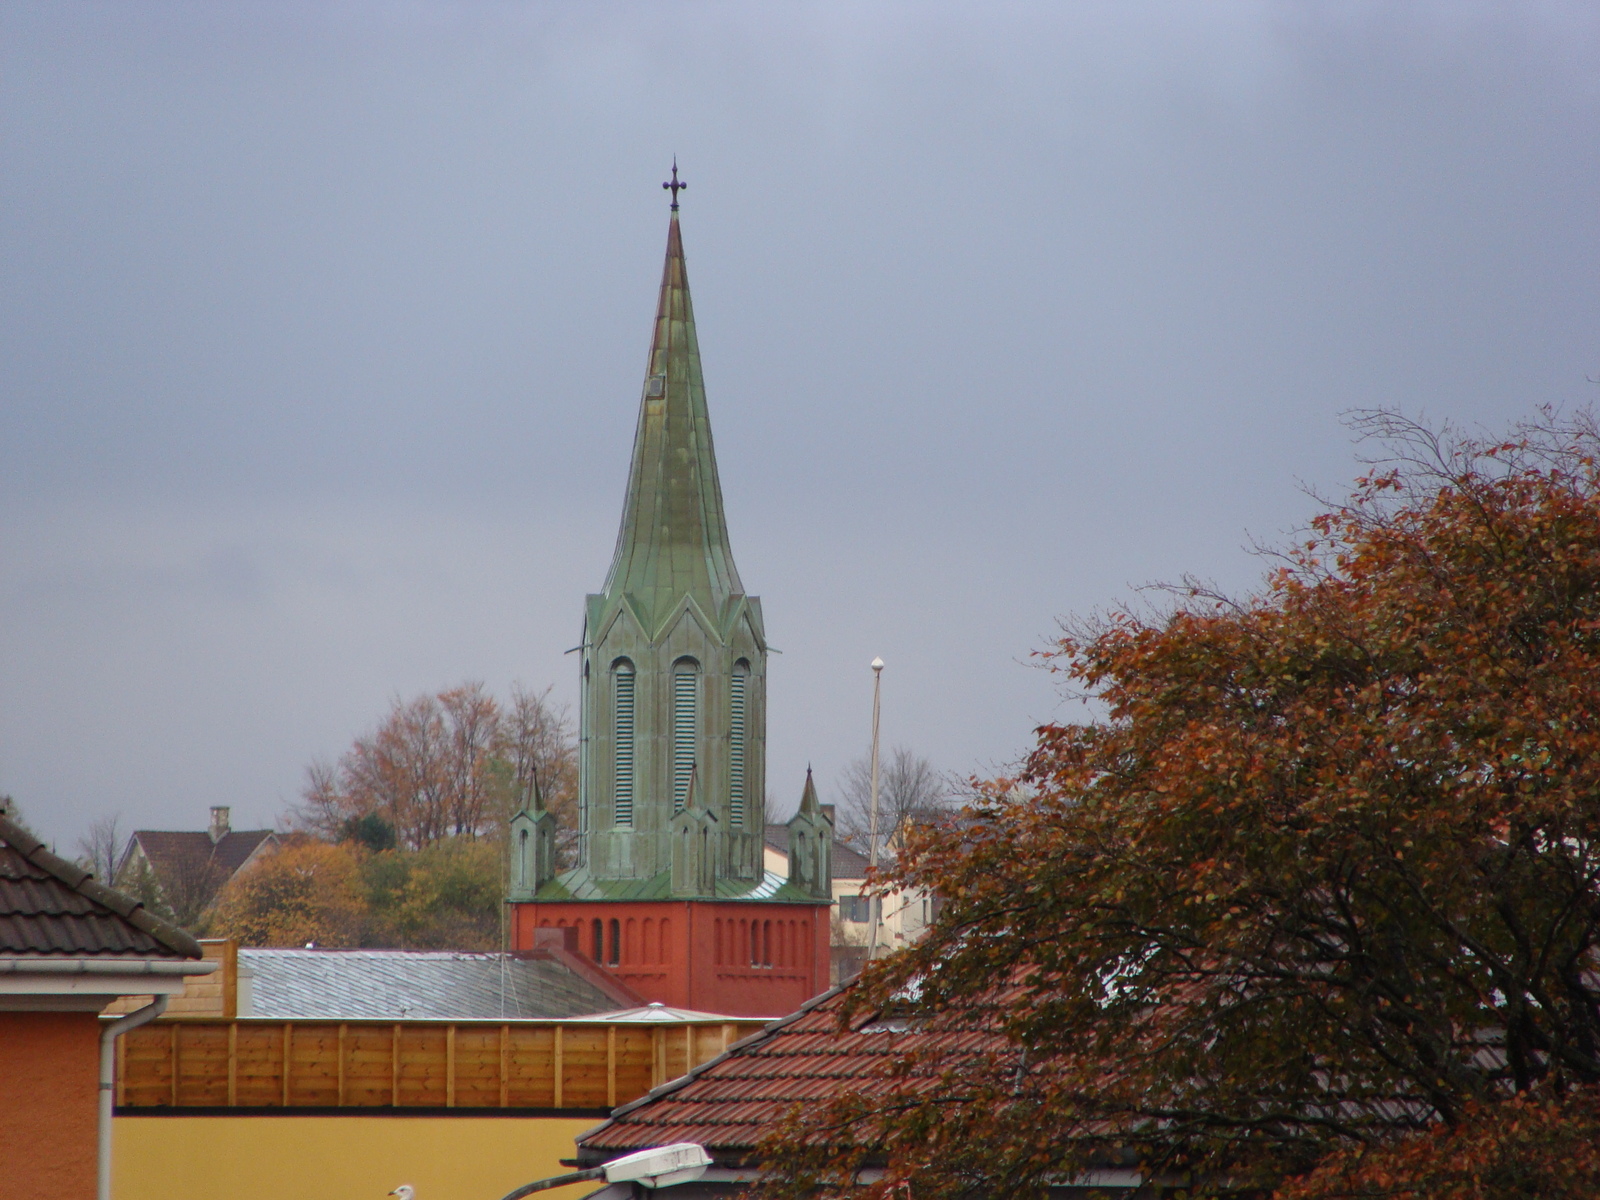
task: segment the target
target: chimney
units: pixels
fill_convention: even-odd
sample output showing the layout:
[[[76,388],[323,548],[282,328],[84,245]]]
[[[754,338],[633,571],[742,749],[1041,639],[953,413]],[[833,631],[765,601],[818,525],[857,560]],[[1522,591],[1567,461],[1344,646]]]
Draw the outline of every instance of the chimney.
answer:
[[[836,807],[834,804],[820,804],[820,809],[831,825],[837,828]]]
[[[230,832],[230,806],[212,806],[210,810],[211,820],[208,832],[214,845]]]

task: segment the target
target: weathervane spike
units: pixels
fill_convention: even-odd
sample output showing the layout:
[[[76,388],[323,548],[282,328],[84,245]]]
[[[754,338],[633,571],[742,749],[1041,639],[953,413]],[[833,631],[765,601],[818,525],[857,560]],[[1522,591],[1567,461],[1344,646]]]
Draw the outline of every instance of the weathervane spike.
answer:
[[[670,190],[672,197],[670,208],[672,212],[677,212],[679,208],[678,195],[679,191],[687,188],[687,183],[678,181],[678,169],[674,155],[672,166],[672,177],[670,182],[662,182],[663,189]]]

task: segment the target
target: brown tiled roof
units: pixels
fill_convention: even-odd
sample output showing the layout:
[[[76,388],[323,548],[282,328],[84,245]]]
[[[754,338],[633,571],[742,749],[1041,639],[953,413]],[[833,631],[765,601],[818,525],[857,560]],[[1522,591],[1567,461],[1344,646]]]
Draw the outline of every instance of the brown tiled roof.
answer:
[[[133,834],[158,877],[186,870],[193,872],[209,868],[217,870],[219,886],[234,874],[265,841],[273,837],[272,830],[229,831],[214,843],[206,831],[171,831],[139,830]]]
[[[201,947],[190,935],[147,911],[140,902],[94,880],[89,873],[51,852],[38,839],[8,818],[0,807],[0,955],[123,956],[146,958],[201,958]]]
[[[742,1161],[794,1104],[822,1104],[846,1089],[874,1090],[874,1080],[882,1078],[892,1056],[905,1051],[908,1037],[923,1036],[896,1030],[893,1023],[860,1019],[846,1032],[839,1032],[837,1022],[848,984],[814,998],[794,1014],[735,1044],[724,1054],[614,1112],[610,1119],[578,1139],[579,1161],[588,1166],[634,1149],[684,1142],[698,1142],[723,1161]]]

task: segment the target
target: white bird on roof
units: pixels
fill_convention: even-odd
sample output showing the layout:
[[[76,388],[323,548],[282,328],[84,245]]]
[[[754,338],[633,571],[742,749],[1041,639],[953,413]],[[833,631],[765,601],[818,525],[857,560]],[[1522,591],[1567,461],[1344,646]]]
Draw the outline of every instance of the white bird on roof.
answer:
[[[401,1200],[414,1200],[414,1188],[409,1184],[401,1184],[387,1195],[397,1197]]]

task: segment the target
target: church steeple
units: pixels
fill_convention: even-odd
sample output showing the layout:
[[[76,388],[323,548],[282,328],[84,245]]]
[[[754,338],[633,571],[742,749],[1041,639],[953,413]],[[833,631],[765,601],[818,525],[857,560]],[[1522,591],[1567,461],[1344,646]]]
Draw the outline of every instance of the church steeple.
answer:
[[[759,598],[745,595],[729,544],[685,264],[675,175],[666,254],[617,544],[603,591],[588,598],[583,639],[580,804],[582,813],[581,868],[595,884],[667,878],[678,853],[692,787],[697,812],[698,864],[708,864],[719,884],[747,888],[762,879],[765,782],[765,671],[767,652]],[[692,886],[680,872],[668,885],[709,894],[711,876],[696,875]]]
[[[729,546],[678,217],[679,180],[674,162],[666,255],[616,548],[602,591],[586,597],[581,644],[578,864],[552,877],[555,823],[535,792],[512,823],[512,946],[528,950],[554,936],[560,945],[576,945],[650,1001],[723,1013],[762,1016],[789,1011],[828,986],[831,825],[808,775],[800,814],[790,822],[791,870],[787,880],[766,869],[766,644],[760,599],[745,594]]]
[[[629,596],[642,620],[654,628],[685,595],[693,598],[710,615],[720,616],[729,597],[743,592],[730,547],[708,413],[675,194],[657,313],[641,400],[625,503],[614,558],[602,592],[610,601]]]

